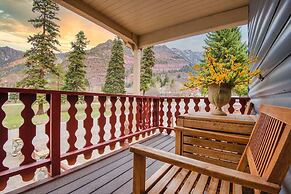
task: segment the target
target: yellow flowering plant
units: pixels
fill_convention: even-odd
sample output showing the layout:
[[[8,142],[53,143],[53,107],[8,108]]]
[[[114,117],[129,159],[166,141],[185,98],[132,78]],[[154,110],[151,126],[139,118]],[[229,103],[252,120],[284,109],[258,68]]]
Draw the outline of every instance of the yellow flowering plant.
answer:
[[[188,81],[184,84],[186,88],[184,89],[189,89],[198,88],[202,89],[207,87],[212,84],[217,84],[219,85],[224,84],[232,88],[236,86],[249,84],[254,76],[260,76],[260,70],[258,69],[254,71],[250,72],[250,67],[254,60],[248,60],[243,63],[237,63],[235,57],[228,52],[225,53],[223,60],[217,61],[211,54],[210,50],[207,50],[205,54],[205,63],[198,65],[198,64],[193,66],[194,71],[188,75]]]

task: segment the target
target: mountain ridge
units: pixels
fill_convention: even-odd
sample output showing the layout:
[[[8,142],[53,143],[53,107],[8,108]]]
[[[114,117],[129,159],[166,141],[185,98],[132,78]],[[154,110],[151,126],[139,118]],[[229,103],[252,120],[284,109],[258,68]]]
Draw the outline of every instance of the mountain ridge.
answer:
[[[0,47],[0,66],[2,66],[6,64],[7,63],[14,61],[23,57],[24,53],[24,52],[17,50],[7,46],[3,46],[5,47]]]
[[[174,71],[180,71],[183,67],[191,65],[198,62],[203,56],[202,52],[194,52],[190,50],[182,50],[175,48],[170,48],[165,45],[158,45],[154,47],[156,62],[152,72],[157,73],[170,73]],[[109,62],[111,54],[111,49],[113,42],[112,40],[107,40],[106,42],[98,44],[98,45],[86,51],[87,54],[85,60],[87,75],[89,82],[90,86],[90,90],[99,92],[105,80],[108,62]],[[11,48],[6,46],[7,47],[0,47],[0,70],[1,82],[5,81],[5,86],[10,87],[15,87],[15,83],[23,78],[24,74],[23,74],[25,58],[23,56],[24,52]],[[132,82],[133,74],[132,70],[133,66],[133,53],[128,47],[124,47],[124,57],[126,73],[126,82],[128,83]],[[56,63],[60,64],[66,69],[68,64],[67,57],[69,52],[65,52],[56,54],[57,58]]]

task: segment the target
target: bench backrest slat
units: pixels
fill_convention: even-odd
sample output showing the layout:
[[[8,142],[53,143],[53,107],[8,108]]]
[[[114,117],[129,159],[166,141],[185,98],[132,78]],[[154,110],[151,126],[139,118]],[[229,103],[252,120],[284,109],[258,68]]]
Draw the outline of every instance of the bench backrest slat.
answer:
[[[265,178],[269,181],[279,184],[281,184],[286,173],[289,167],[291,158],[290,152],[291,146],[291,135],[290,131],[291,127],[291,108],[280,107],[268,105],[262,105],[259,118],[257,122],[251,135],[250,140],[246,148],[245,154],[252,174],[260,176]]]

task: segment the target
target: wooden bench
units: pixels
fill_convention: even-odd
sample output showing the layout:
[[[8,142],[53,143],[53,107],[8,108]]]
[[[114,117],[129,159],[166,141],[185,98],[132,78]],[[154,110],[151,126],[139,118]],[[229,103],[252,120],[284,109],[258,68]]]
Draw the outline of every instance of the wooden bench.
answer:
[[[130,147],[130,151],[134,153],[133,193],[190,193],[198,194],[201,193],[220,193],[224,194],[233,193],[259,193],[263,192],[268,193],[278,193],[280,190],[280,186],[286,174],[290,164],[291,157],[290,153],[291,147],[291,109],[267,105],[263,105],[260,110],[260,115],[253,130],[249,141],[243,153],[236,170],[183,156],[162,151],[137,144]],[[158,160],[167,163],[158,171],[145,182],[145,177],[146,157]],[[250,172],[245,172],[249,169]]]

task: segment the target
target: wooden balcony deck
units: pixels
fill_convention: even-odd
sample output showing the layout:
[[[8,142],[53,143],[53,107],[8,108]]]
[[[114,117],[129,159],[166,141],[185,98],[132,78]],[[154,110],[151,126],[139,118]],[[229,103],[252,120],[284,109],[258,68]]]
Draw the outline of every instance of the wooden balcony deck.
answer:
[[[129,152],[129,149],[127,148],[98,161],[92,161],[74,169],[70,170],[57,178],[52,178],[29,185],[13,192],[19,193],[21,192],[39,194],[46,193],[55,194],[76,193],[80,194],[93,193],[103,194],[110,193],[126,194],[132,192],[132,180],[133,154]],[[174,144],[175,138],[169,135],[160,134],[149,138],[142,142],[142,144],[162,150],[170,152],[174,152],[175,142]],[[151,176],[155,172],[161,167],[163,163],[149,159],[147,161],[147,177]]]

